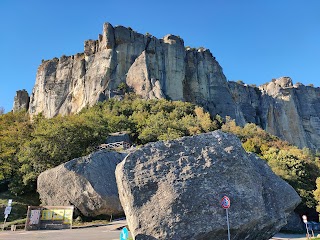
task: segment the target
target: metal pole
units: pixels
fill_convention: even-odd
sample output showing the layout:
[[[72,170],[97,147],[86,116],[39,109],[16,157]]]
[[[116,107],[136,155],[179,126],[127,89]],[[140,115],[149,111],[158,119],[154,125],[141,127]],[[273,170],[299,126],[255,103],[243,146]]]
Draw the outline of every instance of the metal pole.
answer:
[[[5,217],[3,225],[2,231],[4,231],[5,225],[7,218],[8,217]]]
[[[226,207],[227,224],[228,232],[228,240],[230,240],[230,230],[229,223],[228,214],[228,210]]]

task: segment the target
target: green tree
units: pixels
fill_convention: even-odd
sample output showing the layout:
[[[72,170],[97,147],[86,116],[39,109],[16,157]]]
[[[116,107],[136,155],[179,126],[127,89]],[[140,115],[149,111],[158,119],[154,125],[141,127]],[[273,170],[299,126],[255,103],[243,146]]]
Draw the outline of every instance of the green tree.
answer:
[[[314,208],[316,204],[313,194],[315,187],[315,183],[316,177],[320,175],[320,166],[319,162],[309,149],[300,149],[266,132],[255,124],[247,124],[243,127],[237,126],[234,120],[227,118],[226,123],[221,127],[224,131],[233,133],[239,137],[245,150],[255,153],[267,161],[268,164],[275,173],[290,184],[298,193],[302,199],[302,204],[299,209],[302,209],[306,207],[310,208]]]
[[[317,202],[317,204],[316,209],[319,214],[320,212],[320,178],[319,176],[316,180],[316,190],[314,192],[314,197]]]
[[[21,150],[23,144],[31,140],[31,134],[33,130],[31,122],[29,121],[29,117],[27,113],[23,111],[14,113],[12,112],[6,114],[0,115],[0,181],[5,180],[10,182],[9,187],[15,186],[15,183],[20,184],[21,176],[19,172],[20,166],[21,165],[18,159],[18,154]]]
[[[107,124],[105,120],[96,115],[91,115],[90,112],[79,116],[75,115],[64,117],[59,116],[51,119],[41,119],[36,123],[34,131],[32,134],[32,140],[25,143],[18,155],[19,160],[21,164],[20,171],[22,175],[22,179],[24,186],[34,186],[37,177],[41,172],[77,157],[85,155],[89,153],[107,137]]]

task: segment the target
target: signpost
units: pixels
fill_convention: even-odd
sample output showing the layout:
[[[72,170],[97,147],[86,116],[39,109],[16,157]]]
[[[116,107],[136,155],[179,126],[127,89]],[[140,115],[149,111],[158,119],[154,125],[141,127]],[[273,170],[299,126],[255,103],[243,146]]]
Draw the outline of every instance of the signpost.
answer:
[[[12,203],[12,199],[9,199],[8,202],[6,209],[5,207],[4,215],[5,215],[4,217],[4,221],[2,231],[4,230],[5,224],[8,217],[11,212],[12,206],[11,207]]]
[[[228,210],[230,207],[230,199],[226,196],[225,196],[221,199],[221,203],[220,201],[222,208],[226,209],[227,224],[228,232],[228,240],[230,240],[230,229],[228,215]]]
[[[129,233],[127,228],[125,227],[124,227],[121,232],[120,235],[120,240],[127,240],[129,236]]]

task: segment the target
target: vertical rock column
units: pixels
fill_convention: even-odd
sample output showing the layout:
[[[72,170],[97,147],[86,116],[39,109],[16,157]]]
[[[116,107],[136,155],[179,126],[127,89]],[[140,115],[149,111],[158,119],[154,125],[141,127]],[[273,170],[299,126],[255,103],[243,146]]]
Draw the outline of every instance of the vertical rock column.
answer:
[[[17,112],[21,110],[25,110],[27,111],[29,107],[29,103],[30,99],[28,92],[24,89],[16,92],[16,96],[14,97],[13,112]]]
[[[168,35],[163,38],[163,44],[165,60],[166,78],[165,82],[164,91],[169,98],[173,100],[184,100],[183,93],[183,84],[185,77],[185,52],[184,43],[182,39],[176,36],[172,35]]]

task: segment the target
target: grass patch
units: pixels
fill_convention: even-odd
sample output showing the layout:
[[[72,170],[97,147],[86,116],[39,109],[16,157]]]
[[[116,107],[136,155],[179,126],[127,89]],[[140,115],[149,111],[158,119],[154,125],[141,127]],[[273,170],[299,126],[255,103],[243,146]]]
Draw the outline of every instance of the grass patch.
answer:
[[[106,225],[110,223],[108,220],[92,220],[94,221],[87,222],[83,222],[73,221],[73,224],[71,225],[76,226],[87,226],[102,225]]]
[[[21,227],[21,225],[25,225],[26,219],[25,217],[24,219],[20,219],[9,222],[6,222],[4,226],[5,231],[6,230],[10,230],[11,225],[20,225],[19,228],[20,230],[21,228],[24,229],[24,226]],[[0,225],[2,230],[3,227],[3,222]]]

